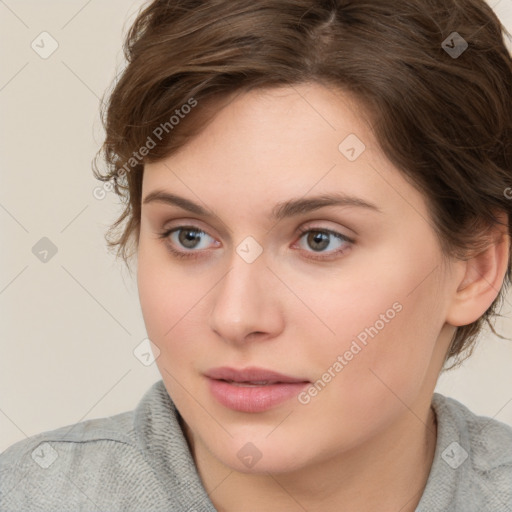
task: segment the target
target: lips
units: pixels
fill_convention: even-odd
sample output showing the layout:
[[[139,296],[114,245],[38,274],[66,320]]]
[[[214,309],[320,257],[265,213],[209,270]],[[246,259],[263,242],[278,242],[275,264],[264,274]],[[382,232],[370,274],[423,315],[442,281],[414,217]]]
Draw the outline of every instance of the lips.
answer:
[[[262,385],[281,383],[290,383],[309,382],[307,379],[297,378],[289,376],[270,370],[262,369],[254,367],[239,370],[227,367],[223,367],[219,368],[215,368],[208,371],[205,374],[209,379],[222,380],[233,383],[245,384]]]
[[[270,370],[262,369],[253,367],[239,370],[226,367],[210,369],[204,374],[208,379],[209,389],[212,395],[221,405],[235,411],[250,413],[264,412],[281,404],[298,395],[310,382],[305,379],[289,376]]]

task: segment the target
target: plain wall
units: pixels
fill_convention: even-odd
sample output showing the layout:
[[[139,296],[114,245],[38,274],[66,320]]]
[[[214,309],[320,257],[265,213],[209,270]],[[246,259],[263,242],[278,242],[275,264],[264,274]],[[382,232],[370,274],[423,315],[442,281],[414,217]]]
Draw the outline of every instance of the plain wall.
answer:
[[[0,266],[1,355],[0,364],[0,451],[27,436],[83,420],[115,414],[134,408],[148,387],[160,377],[155,365],[145,367],[132,352],[146,336],[134,280],[106,249],[104,232],[120,211],[113,193],[99,201],[92,192],[99,184],[92,175],[91,162],[102,142],[103,133],[99,115],[99,100],[123,65],[122,37],[143,2],[122,0],[97,1],[73,0],[12,0],[0,3],[0,45],[3,61],[0,69],[1,147],[0,227],[2,235]],[[473,356],[462,368],[441,376],[437,390],[461,401],[476,413],[491,416],[512,425],[512,342],[486,333]],[[31,251],[46,236],[58,251],[44,263]],[[512,0],[502,0],[491,4],[512,32]],[[505,336],[512,337],[511,298],[509,294],[498,329]],[[60,46],[50,57],[43,59],[31,47],[32,41],[39,45],[39,51],[50,49],[51,40],[38,37],[45,30]]]

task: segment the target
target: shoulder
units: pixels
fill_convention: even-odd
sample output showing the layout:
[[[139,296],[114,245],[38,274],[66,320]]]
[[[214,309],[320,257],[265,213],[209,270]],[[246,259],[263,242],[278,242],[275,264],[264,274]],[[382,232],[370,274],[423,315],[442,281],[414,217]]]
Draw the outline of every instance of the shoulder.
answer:
[[[133,410],[110,417],[88,420],[65,426],[31,436],[12,445],[0,454],[0,472],[21,467],[35,462],[37,466],[49,468],[60,455],[69,457],[78,446],[91,450],[105,442],[114,446],[118,443],[129,445],[133,443],[132,433],[133,429]],[[59,445],[59,452],[54,448]]]
[[[160,483],[146,458],[140,438],[140,430],[146,428],[147,419],[137,419],[137,409],[105,418],[88,420],[35,435],[14,444],[0,454],[0,507],[1,511],[16,510],[63,510],[67,509],[94,510],[100,508],[106,510],[121,510],[136,506],[137,495],[146,496],[148,490],[156,496],[163,494]],[[148,406],[148,398],[153,397],[155,389],[153,385],[141,403],[145,410]],[[125,502],[120,498],[127,489]],[[115,503],[110,501],[109,496],[115,496]]]
[[[432,399],[437,413],[444,415],[445,420],[450,423],[453,429],[458,431],[463,441],[467,443],[471,451],[473,467],[479,472],[486,473],[494,469],[502,468],[512,472],[512,427],[491,417],[477,415],[464,405],[456,400],[436,393]]]
[[[442,461],[444,468],[456,477],[456,492],[460,500],[475,499],[482,503],[482,510],[497,510],[504,505],[512,506],[512,427],[493,418],[477,415],[455,399],[435,393],[432,402],[438,418],[438,438],[437,455]]]

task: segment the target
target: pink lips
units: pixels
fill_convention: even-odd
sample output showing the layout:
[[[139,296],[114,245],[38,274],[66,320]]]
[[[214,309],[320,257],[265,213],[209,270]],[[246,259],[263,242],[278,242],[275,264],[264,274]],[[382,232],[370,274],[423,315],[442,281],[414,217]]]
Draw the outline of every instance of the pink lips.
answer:
[[[210,391],[219,403],[235,411],[254,413],[265,411],[295,396],[305,387],[311,383],[307,380],[288,376],[269,370],[252,367],[241,370],[225,367],[210,369],[204,374],[208,378]]]

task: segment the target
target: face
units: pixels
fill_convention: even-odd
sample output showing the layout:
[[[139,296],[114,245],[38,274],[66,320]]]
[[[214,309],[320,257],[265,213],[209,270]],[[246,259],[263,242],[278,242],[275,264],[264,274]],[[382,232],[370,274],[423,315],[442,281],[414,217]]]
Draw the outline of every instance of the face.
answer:
[[[429,402],[448,342],[443,333],[451,283],[423,196],[408,183],[381,152],[356,102],[343,93],[313,83],[299,86],[254,91],[240,95],[216,115],[215,120],[181,150],[162,161],[145,166],[138,257],[138,289],[148,336],[161,352],[156,361],[166,387],[186,423],[191,442],[204,448],[224,465],[244,472],[289,471],[345,454],[381,436],[419,404]]]

